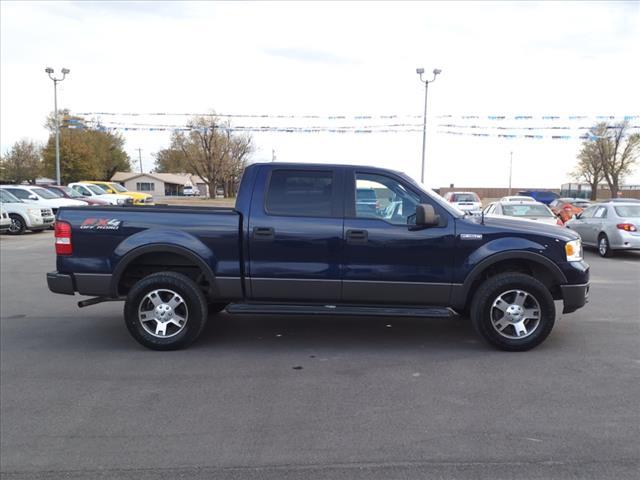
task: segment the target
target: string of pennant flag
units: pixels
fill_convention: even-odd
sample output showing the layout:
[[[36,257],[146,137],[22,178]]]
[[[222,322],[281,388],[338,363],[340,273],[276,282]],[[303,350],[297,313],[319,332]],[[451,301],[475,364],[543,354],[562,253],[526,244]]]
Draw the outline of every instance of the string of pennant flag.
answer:
[[[250,114],[234,113],[160,112],[82,112],[75,114],[81,116],[120,116],[124,117],[141,116],[183,116],[192,117],[196,116],[209,117],[234,118],[283,119],[314,119],[341,120],[396,119],[400,118],[423,119],[423,115],[401,114],[371,115],[367,114],[353,115],[338,114],[334,115],[300,114]],[[479,119],[496,121],[505,120],[567,120],[630,121],[639,119],[640,115],[518,115],[454,115],[448,114],[435,116],[440,119]]]

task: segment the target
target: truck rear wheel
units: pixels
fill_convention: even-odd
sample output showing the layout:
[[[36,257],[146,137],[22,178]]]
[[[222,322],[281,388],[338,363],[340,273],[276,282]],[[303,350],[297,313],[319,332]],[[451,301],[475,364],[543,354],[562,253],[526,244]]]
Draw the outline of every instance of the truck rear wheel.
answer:
[[[555,321],[555,307],[552,295],[542,283],[529,275],[517,273],[504,273],[489,278],[480,286],[471,303],[471,319],[475,329],[484,339],[499,349],[509,351],[523,351],[531,349],[544,341],[551,331]]]
[[[208,313],[207,301],[197,284],[188,277],[177,272],[159,272],[147,276],[136,283],[131,289],[125,302],[124,311],[125,324],[133,337],[145,347],[156,350],[173,350],[186,347],[196,340],[201,333],[206,321]]]

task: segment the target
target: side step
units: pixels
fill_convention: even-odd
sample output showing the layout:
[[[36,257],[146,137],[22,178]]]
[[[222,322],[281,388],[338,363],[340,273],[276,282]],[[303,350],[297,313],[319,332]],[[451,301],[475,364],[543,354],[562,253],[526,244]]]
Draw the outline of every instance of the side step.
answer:
[[[420,317],[442,318],[454,316],[455,312],[446,307],[413,307],[381,306],[377,307],[353,305],[334,305],[300,304],[252,303],[231,303],[226,308],[227,312],[233,314],[273,314],[296,315],[339,315],[362,316]]]

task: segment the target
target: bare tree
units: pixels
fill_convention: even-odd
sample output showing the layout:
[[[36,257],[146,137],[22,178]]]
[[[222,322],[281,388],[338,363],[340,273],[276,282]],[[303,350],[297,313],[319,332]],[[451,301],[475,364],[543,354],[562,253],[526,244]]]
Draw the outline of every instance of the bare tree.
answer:
[[[587,182],[591,188],[591,200],[596,200],[597,194],[598,186],[603,177],[603,170],[602,161],[596,143],[589,141],[585,141],[578,156],[578,164],[572,175],[577,180]],[[601,132],[606,132],[606,127],[598,126],[591,131],[599,136]]]
[[[610,129],[611,133],[607,136],[605,145],[602,147],[603,157],[603,164],[602,164],[604,176],[609,186],[612,198],[616,197],[619,191],[620,184],[631,171],[632,167],[635,163],[640,152],[640,133],[630,134],[628,132],[629,127],[628,122],[622,122]]]
[[[589,130],[588,139],[583,142],[581,151],[578,156],[579,162],[574,174],[577,178],[584,179],[592,186],[592,201],[596,198],[598,184],[602,179],[606,179],[612,197],[616,197],[621,183],[631,171],[640,151],[640,133],[628,134],[629,125],[626,121],[613,125],[609,125],[605,123],[599,123]]]
[[[0,164],[1,170],[0,175],[4,180],[19,183],[26,181],[35,185],[36,178],[41,174],[42,168],[42,147],[35,142],[27,139],[22,139],[14,144],[3,158]]]
[[[251,137],[234,136],[231,131],[229,123],[224,123],[214,116],[209,117],[194,117],[188,124],[190,131],[186,134],[181,132],[176,134],[173,139],[171,148],[178,149],[182,152],[189,170],[203,179],[208,186],[210,198],[215,198],[217,187],[222,184],[226,196],[234,193],[228,191],[232,182],[241,175],[248,156],[252,152]]]

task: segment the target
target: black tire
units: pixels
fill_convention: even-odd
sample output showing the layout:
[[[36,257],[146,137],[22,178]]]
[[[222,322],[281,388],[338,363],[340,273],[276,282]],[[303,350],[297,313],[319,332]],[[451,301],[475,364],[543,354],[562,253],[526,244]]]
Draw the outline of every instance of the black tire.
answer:
[[[187,347],[199,337],[207,320],[208,312],[207,302],[203,293],[194,281],[182,274],[174,272],[159,272],[147,276],[136,283],[131,289],[125,302],[124,311],[124,318],[127,328],[131,334],[139,343],[148,348],[156,350],[174,350]],[[169,298],[176,298],[182,302],[169,312],[162,312],[157,315],[167,314],[165,325],[165,336],[158,332],[160,322],[154,320],[158,308],[147,295],[153,295],[159,305],[171,305]],[[182,326],[178,326],[169,319],[169,315],[186,319]],[[139,309],[143,309],[142,316],[146,311],[153,317],[144,324],[139,315]],[[150,332],[156,326],[155,334]],[[159,289],[160,293],[152,293]]]
[[[32,229],[31,231],[34,233],[41,233],[45,230],[41,229]]]
[[[601,233],[598,238],[598,244],[597,248],[598,252],[601,257],[609,258],[613,256],[613,250],[611,249],[609,240],[606,234]]]
[[[8,233],[12,235],[20,235],[24,233],[26,226],[24,219],[20,215],[16,214],[9,214],[10,218],[12,222],[10,227]]]
[[[209,303],[208,307],[209,313],[215,314],[220,312],[225,309],[228,304],[226,303]]]
[[[473,298],[471,305],[471,320],[476,331],[488,342],[499,349],[507,351],[525,351],[535,347],[545,340],[551,331],[555,321],[555,307],[552,295],[543,284],[531,276],[524,274],[507,272],[489,278],[480,286]],[[522,308],[534,313],[538,312],[537,325],[535,319],[526,319],[517,324],[531,330],[527,333],[517,330],[516,321],[502,320],[502,314],[507,318],[507,313],[500,314],[501,308],[493,306],[501,298],[514,300],[504,302],[503,305],[511,309],[515,308],[518,296],[525,299]],[[500,326],[495,323],[501,323],[505,326],[501,334],[498,330]],[[516,309],[514,313],[516,319],[519,313]],[[526,292],[525,296],[516,292]],[[523,338],[515,338],[521,335]]]

